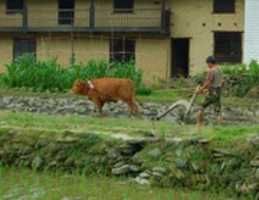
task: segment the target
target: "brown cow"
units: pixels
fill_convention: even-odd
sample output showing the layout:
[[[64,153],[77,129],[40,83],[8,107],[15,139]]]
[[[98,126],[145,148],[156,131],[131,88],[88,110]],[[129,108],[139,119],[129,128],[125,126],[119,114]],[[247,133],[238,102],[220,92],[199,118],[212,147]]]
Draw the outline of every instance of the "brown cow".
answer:
[[[102,109],[105,103],[110,102],[116,102],[120,100],[128,104],[129,110],[131,114],[136,113],[138,113],[138,108],[135,102],[135,91],[133,81],[132,81],[128,79],[108,78],[99,78],[101,79],[90,80],[92,81],[87,81],[77,80],[74,84],[72,89],[72,93],[81,95],[88,96],[89,100],[90,100],[95,103],[101,115],[102,113]]]

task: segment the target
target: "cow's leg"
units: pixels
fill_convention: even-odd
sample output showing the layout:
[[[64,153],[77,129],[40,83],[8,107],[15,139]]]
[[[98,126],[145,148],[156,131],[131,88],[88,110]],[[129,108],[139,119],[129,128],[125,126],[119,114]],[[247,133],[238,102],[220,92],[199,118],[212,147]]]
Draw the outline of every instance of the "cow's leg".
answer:
[[[103,110],[102,110],[104,105],[104,101],[103,103],[100,99],[96,98],[94,98],[93,101],[95,104],[100,116],[103,116]]]
[[[138,108],[136,104],[133,100],[131,100],[127,101],[127,102],[129,109],[130,113],[133,114],[137,114],[139,112]]]

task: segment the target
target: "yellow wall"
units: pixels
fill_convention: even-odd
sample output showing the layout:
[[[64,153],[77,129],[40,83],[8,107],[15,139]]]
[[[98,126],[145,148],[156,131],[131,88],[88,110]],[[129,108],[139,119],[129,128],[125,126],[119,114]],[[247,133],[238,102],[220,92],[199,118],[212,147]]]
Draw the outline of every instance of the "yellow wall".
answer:
[[[0,27],[18,27],[22,25],[22,15],[20,14],[11,14],[7,15],[6,13],[6,9],[5,0],[0,0]]]
[[[108,27],[106,26],[115,27],[132,27],[130,26],[137,27],[158,27],[160,26],[161,18],[161,0],[155,1],[159,3],[157,4],[156,5],[153,1],[147,0],[136,0],[135,3],[135,9],[134,13],[124,14],[119,14],[113,13],[113,5],[112,0],[96,0],[96,26],[99,27]]]
[[[137,39],[136,44],[136,65],[142,69],[144,73],[144,77],[145,81],[150,83],[155,82],[161,79],[165,80],[170,72],[168,67],[170,63],[170,40],[168,39],[159,39],[149,38],[151,39],[145,38],[139,39]]]
[[[13,42],[12,37],[6,34],[1,34],[0,32],[0,72],[1,74],[4,70],[5,69],[4,66],[6,63],[10,63],[12,61],[13,49]]]
[[[50,27],[57,26],[57,17],[58,7],[57,0],[39,1],[31,0],[27,0],[28,18],[28,26],[33,27],[42,27],[46,26]]]
[[[128,14],[117,14],[113,13],[113,5],[112,0],[96,0],[96,27],[101,27],[159,27],[161,20],[161,0],[156,1],[156,3],[152,2],[148,0],[140,0],[136,1],[135,6],[135,12]],[[58,0],[44,0],[40,1],[36,0],[27,0],[28,18],[28,25],[31,27],[54,27],[58,25]],[[90,0],[75,0],[75,20],[74,27],[89,27],[90,4]],[[5,4],[5,0],[0,0],[0,16],[5,20],[0,20],[0,26],[22,26],[22,18],[21,14],[6,15]]]
[[[76,34],[73,43],[69,34],[39,34],[35,35],[37,42],[37,59],[57,58],[58,62],[64,66],[68,66],[73,50],[75,54],[77,62],[86,62],[93,59],[102,60],[109,60],[109,41],[108,36],[103,35],[101,36],[80,35]],[[145,81],[150,83],[159,79],[165,79],[168,73],[168,69],[170,50],[170,43],[168,39],[156,39],[152,38],[138,37],[136,40],[136,64],[143,70]],[[0,53],[1,57],[0,62],[0,72],[4,71],[4,64],[12,62],[13,52],[13,37],[9,35],[0,34]]]
[[[40,59],[53,58],[53,57],[58,59],[58,62],[65,66],[69,64],[73,51],[77,62],[86,62],[92,59],[105,60],[109,59],[109,40],[105,39],[105,37],[94,37],[87,35],[74,35],[74,40],[72,40],[70,34],[53,34],[49,35],[45,34],[37,34],[37,57]]]
[[[213,0],[171,0],[171,9],[172,13],[171,24],[171,37],[176,38],[190,38],[190,66],[192,74],[200,71],[204,70],[205,60],[208,55],[212,55],[214,48],[214,42],[213,31],[244,31],[244,0],[236,0],[236,14],[213,14]],[[207,26],[202,26],[204,22]],[[219,23],[223,24],[220,26],[217,24]]]

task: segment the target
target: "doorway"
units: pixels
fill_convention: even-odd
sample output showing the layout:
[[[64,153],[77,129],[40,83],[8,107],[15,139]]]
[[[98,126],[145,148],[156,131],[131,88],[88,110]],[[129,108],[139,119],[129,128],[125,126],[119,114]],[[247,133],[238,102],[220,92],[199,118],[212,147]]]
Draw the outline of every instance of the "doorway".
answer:
[[[36,57],[36,39],[34,38],[16,38],[14,39],[13,56],[13,61],[21,56],[28,54],[32,55]]]
[[[171,78],[177,78],[182,77],[187,78],[189,75],[189,59],[190,43],[190,39],[188,38],[174,38],[176,39],[172,39],[171,44],[172,53],[171,58]]]

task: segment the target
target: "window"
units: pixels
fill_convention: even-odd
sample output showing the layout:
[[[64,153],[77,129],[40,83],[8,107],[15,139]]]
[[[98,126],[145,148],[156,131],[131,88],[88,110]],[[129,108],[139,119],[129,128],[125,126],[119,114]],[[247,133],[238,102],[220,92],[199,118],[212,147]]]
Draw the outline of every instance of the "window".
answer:
[[[119,39],[114,39],[110,40],[110,58],[111,62],[126,62],[131,60],[135,60],[135,40],[133,39],[121,38],[117,38]]]
[[[214,54],[217,59],[219,62],[228,63],[241,63],[242,61],[242,36],[241,32],[215,32],[214,35]]]
[[[59,14],[58,21],[59,25],[73,25],[74,21],[74,15],[75,1],[73,0],[59,0]]]
[[[34,54],[32,55],[36,56],[36,40],[33,38],[17,38],[19,39],[14,39],[14,53],[13,58],[14,60],[21,56],[25,55],[26,54]]]
[[[117,13],[132,13],[134,8],[134,0],[113,0],[114,12]]]
[[[24,1],[22,0],[6,0],[6,13],[9,14],[13,14],[17,13],[22,12],[22,11],[24,7]]]
[[[235,0],[214,0],[214,13],[235,13]]]

